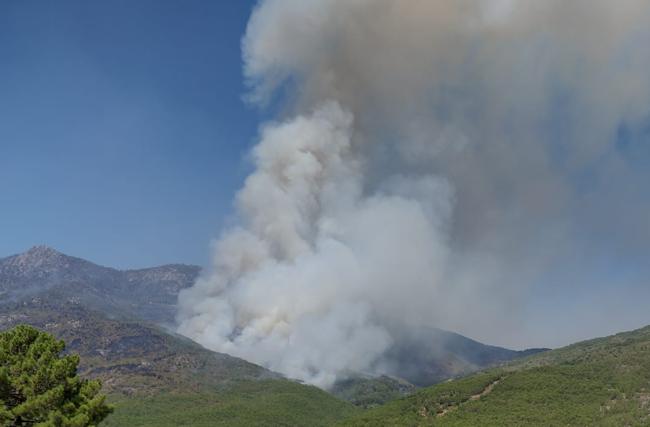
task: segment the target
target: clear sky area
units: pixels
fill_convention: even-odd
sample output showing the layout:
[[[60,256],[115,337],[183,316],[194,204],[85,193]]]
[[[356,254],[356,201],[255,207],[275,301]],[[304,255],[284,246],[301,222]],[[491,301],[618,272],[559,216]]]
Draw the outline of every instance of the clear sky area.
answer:
[[[23,251],[38,243],[106,265],[123,268],[147,266],[174,262],[206,264],[210,239],[216,235],[231,209],[233,195],[248,170],[245,155],[257,132],[259,110],[242,102],[243,86],[240,43],[253,3],[248,1],[189,1],[144,0],[88,1],[0,1],[0,257]]]

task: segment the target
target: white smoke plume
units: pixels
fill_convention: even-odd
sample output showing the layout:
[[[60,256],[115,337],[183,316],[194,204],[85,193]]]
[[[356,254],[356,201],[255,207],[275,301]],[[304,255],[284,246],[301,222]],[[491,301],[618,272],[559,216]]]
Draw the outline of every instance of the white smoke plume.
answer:
[[[325,388],[349,372],[370,371],[403,330],[419,325],[446,327],[504,344],[523,343],[517,330],[530,285],[550,270],[575,268],[581,261],[575,257],[596,243],[588,230],[596,226],[604,236],[612,231],[612,186],[625,186],[645,177],[616,147],[621,128],[638,130],[650,115],[650,3],[644,0],[548,0],[262,0],[255,8],[242,44],[251,100],[265,106],[280,91],[286,100],[284,118],[265,126],[253,154],[255,169],[236,198],[239,225],[225,231],[216,244],[213,269],[179,297],[179,331],[212,349],[236,355]],[[650,232],[617,226],[619,250],[637,252],[650,248]],[[640,222],[650,213],[649,199],[630,189],[617,201],[635,200]]]

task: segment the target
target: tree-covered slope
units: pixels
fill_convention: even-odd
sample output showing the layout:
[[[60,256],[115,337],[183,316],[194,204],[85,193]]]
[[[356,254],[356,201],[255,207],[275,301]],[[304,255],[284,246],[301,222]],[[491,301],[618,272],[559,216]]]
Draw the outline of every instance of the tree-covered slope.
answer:
[[[410,396],[371,410],[347,420],[343,425],[352,426],[405,425],[412,426],[426,425],[445,426],[504,426],[508,425],[527,426],[553,425],[564,426],[650,426],[650,326],[634,331],[579,343],[560,349],[536,355],[509,365],[424,389]]]
[[[361,411],[349,403],[338,400],[324,391],[312,386],[303,385],[289,380],[276,379],[272,380],[234,382],[221,389],[179,393],[165,393],[152,396],[124,397],[113,400],[117,409],[102,426],[111,427],[131,426],[136,427],[154,426],[161,427],[190,426],[194,427],[229,426],[330,426]]]

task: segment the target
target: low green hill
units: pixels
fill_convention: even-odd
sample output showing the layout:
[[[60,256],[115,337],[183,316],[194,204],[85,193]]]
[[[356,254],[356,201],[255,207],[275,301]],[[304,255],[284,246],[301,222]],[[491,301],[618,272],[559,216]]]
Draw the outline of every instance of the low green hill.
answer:
[[[209,426],[330,426],[361,411],[349,403],[338,400],[329,394],[315,387],[303,385],[289,380],[276,379],[257,381],[239,381],[218,389],[180,393],[176,392],[156,394],[152,396],[122,397],[111,400],[116,406],[116,411],[101,425],[106,427],[141,426],[169,427],[184,426],[198,427]]]
[[[408,397],[391,402],[348,419],[342,426],[418,426],[423,425],[448,426],[650,426],[650,326],[642,329],[579,343],[564,348],[535,355],[500,368],[487,371],[424,389]]]

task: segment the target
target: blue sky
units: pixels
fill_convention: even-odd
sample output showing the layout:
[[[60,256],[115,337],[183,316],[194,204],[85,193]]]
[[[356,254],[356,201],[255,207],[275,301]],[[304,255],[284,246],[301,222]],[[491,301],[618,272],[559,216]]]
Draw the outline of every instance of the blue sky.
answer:
[[[198,1],[132,0],[92,1],[9,0],[0,2],[0,242],[0,257],[27,250],[31,245],[42,244],[107,265],[126,268],[176,262],[205,264],[210,242],[231,210],[232,198],[247,172],[245,153],[254,141],[260,119],[258,111],[241,101],[245,88],[242,77],[240,43],[253,1]]]

